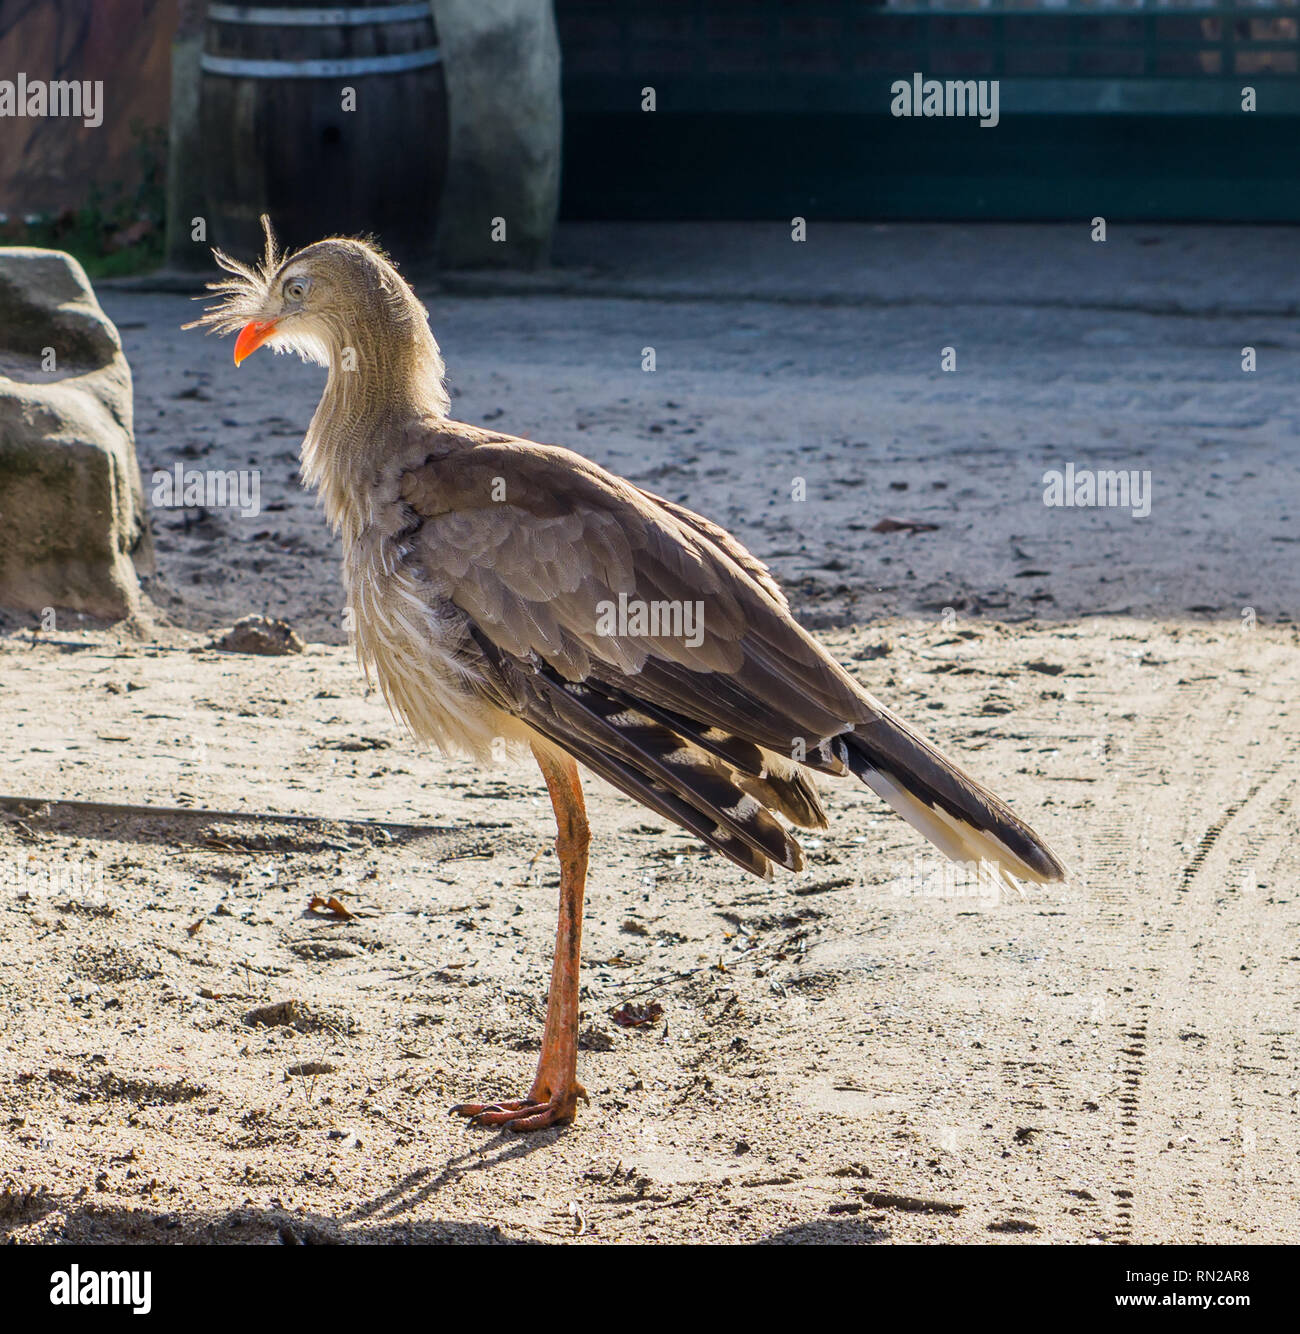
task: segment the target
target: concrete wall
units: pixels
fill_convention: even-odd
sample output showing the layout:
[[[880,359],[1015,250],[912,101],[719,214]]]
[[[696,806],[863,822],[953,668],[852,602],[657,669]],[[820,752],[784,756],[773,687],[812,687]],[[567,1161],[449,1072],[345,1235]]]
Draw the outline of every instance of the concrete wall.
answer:
[[[440,215],[439,254],[446,267],[529,267],[547,262],[559,198],[561,138],[560,54],[551,0],[432,0],[445,63],[451,123],[449,172]],[[493,239],[494,219],[504,220],[505,241]]]

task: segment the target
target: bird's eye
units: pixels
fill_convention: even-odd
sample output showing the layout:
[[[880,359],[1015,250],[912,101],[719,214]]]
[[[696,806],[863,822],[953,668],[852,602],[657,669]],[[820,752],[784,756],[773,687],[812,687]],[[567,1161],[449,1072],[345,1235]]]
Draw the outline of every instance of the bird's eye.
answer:
[[[289,300],[299,302],[303,300],[307,293],[307,283],[301,277],[287,281],[283,289],[284,296]]]

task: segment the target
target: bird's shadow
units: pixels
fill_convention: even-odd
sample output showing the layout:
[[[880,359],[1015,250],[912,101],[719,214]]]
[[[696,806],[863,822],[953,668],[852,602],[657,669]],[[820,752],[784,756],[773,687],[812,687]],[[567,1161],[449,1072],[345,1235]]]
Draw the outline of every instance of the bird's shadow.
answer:
[[[542,1244],[506,1237],[492,1224],[436,1219],[396,1221],[377,1226],[345,1228],[341,1219],[322,1213],[247,1206],[206,1214],[186,1210],[173,1213],[93,1204],[61,1204],[57,1199],[48,1201],[41,1211],[0,1219],[0,1245],[16,1242],[15,1223],[31,1223],[42,1213],[63,1210],[63,1224],[56,1235],[41,1239],[46,1242],[76,1245],[345,1245],[358,1243],[404,1245],[513,1245]]]
[[[421,1168],[408,1174],[387,1191],[340,1216],[341,1221],[358,1222],[379,1217],[394,1218],[410,1211],[468,1173],[489,1170],[551,1146],[562,1130],[552,1130],[521,1134],[505,1128],[492,1137],[485,1137],[484,1143],[448,1160],[440,1170]]]
[[[42,1191],[0,1194],[0,1245],[21,1240],[21,1230],[56,1213],[63,1215],[56,1234],[42,1240],[75,1245],[240,1245],[450,1244],[535,1244],[505,1237],[490,1223],[404,1217],[466,1173],[487,1170],[552,1145],[558,1130],[523,1136],[504,1130],[447,1161],[441,1169],[422,1168],[409,1173],[382,1194],[334,1214],[249,1205],[206,1213],[186,1208],[172,1211],[115,1205]]]
[[[21,1240],[17,1230],[57,1211],[64,1215],[60,1229],[41,1241],[74,1245],[283,1245],[287,1246],[372,1245],[546,1245],[547,1241],[507,1237],[491,1223],[457,1221],[445,1218],[399,1219],[465,1170],[480,1170],[546,1146],[546,1140],[512,1138],[507,1152],[488,1159],[477,1153],[464,1156],[477,1161],[450,1164],[440,1172],[424,1168],[408,1174],[396,1186],[370,1201],[340,1215],[250,1205],[207,1213],[185,1209],[170,1211],[118,1206],[43,1194],[0,1215],[0,1245]],[[859,1218],[806,1221],[755,1240],[756,1245],[861,1245],[891,1242],[891,1232]],[[499,1137],[486,1147],[501,1147]]]
[[[341,850],[349,837],[357,848],[368,847],[368,834],[382,829],[385,845],[399,846],[429,840],[453,841],[488,824],[448,825],[410,825],[322,816],[318,819],[300,820],[268,812],[156,810],[89,803],[79,804],[34,798],[0,798],[0,818],[22,819],[24,825],[67,836],[103,842],[121,842],[201,851],[214,845],[202,842],[211,825],[274,826],[277,833],[247,851],[316,853]]]

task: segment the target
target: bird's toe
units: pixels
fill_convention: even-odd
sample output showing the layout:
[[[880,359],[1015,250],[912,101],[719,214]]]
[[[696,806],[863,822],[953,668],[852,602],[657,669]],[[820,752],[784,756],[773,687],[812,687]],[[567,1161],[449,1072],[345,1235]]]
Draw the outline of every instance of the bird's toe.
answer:
[[[502,1100],[495,1102],[470,1102],[458,1104],[449,1109],[451,1114],[464,1116],[477,1126],[488,1127],[508,1125],[514,1130],[524,1132],[572,1122],[575,1118],[578,1098],[589,1101],[586,1090],[576,1082],[568,1091],[543,1100],[531,1099]]]

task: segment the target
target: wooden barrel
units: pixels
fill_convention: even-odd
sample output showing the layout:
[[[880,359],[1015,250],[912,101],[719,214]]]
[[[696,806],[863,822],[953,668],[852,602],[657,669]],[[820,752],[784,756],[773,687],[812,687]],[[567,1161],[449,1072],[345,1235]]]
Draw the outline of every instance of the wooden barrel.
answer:
[[[331,234],[371,233],[399,260],[418,260],[433,253],[438,202],[446,172],[448,132],[446,89],[434,21],[428,1],[353,0],[345,6],[324,7],[299,0],[278,0],[272,5],[209,3],[201,66],[200,125],[209,240],[241,258],[262,249],[259,215],[268,212],[282,242],[297,247]]]

